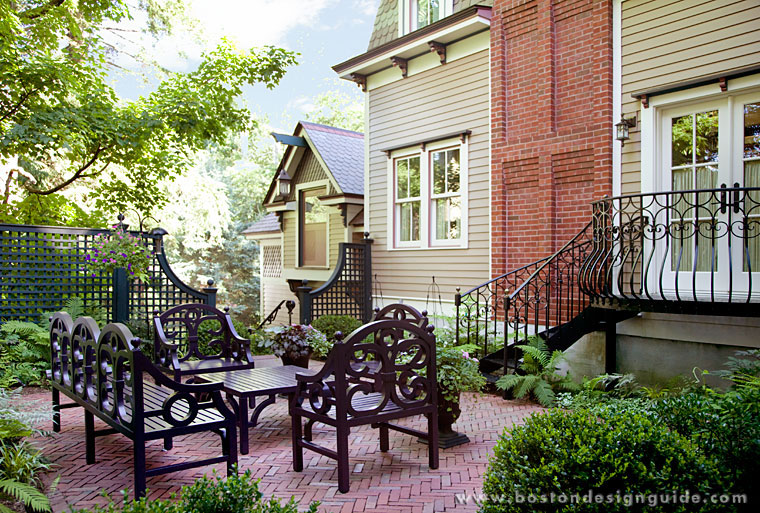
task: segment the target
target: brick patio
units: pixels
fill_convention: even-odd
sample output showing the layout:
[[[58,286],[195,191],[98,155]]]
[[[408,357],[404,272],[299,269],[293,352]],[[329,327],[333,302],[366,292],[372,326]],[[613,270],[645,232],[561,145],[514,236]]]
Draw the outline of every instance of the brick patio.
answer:
[[[409,436],[391,432],[391,447],[388,453],[380,453],[377,432],[366,426],[351,433],[351,492],[338,494],[336,462],[306,450],[302,474],[291,470],[290,420],[284,397],[264,411],[259,425],[251,430],[251,453],[240,457],[240,470],[250,469],[255,477],[261,479],[260,488],[263,493],[287,499],[294,495],[304,508],[312,499],[321,501],[320,512],[416,512],[477,511],[475,504],[456,504],[456,494],[480,493],[484,473],[492,447],[505,427],[522,423],[527,416],[541,408],[535,405],[518,401],[508,401],[489,395],[464,394],[462,398],[462,415],[455,427],[468,434],[471,440],[469,444],[442,451],[440,469],[431,472],[427,465],[426,447]],[[37,443],[57,466],[51,476],[60,475],[60,480],[52,499],[54,511],[68,511],[69,505],[81,508],[104,502],[103,491],[120,500],[120,491],[132,485],[131,441],[120,435],[110,435],[98,438],[96,447],[97,463],[91,466],[85,464],[83,409],[62,410],[62,431]],[[149,442],[146,456],[149,466],[174,463],[219,452],[219,437],[211,433],[175,439],[174,450],[164,452],[160,441]],[[149,478],[147,482],[151,499],[167,497],[203,474],[212,472],[210,466]],[[327,428],[316,425],[314,438],[329,446],[330,435]],[[48,394],[38,393],[27,398],[49,400]],[[214,467],[224,473],[223,463]],[[421,421],[408,423],[422,427]]]

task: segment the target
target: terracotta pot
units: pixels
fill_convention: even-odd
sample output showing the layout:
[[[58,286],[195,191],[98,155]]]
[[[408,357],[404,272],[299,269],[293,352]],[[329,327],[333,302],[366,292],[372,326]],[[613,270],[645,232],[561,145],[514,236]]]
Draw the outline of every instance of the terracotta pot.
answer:
[[[312,354],[312,350],[309,350],[308,354],[294,359],[286,355],[280,356],[284,366],[285,365],[293,365],[304,368],[308,369],[309,360]]]

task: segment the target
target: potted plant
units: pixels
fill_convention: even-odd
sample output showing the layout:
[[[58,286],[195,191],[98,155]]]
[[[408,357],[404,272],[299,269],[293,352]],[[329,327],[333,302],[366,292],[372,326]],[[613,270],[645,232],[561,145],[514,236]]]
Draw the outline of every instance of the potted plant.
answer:
[[[480,391],[487,382],[478,369],[478,360],[470,356],[469,351],[474,349],[470,346],[437,348],[437,385],[439,446],[443,449],[469,442],[469,438],[464,434],[455,432],[452,427],[453,423],[458,419],[461,413],[460,404],[460,393],[467,391]]]
[[[313,351],[312,344],[326,344],[326,336],[310,325],[292,325],[273,328],[269,331],[270,335],[263,340],[261,344],[265,347],[271,348],[274,354],[282,359],[284,365],[296,365],[304,368],[308,368],[308,362]]]
[[[151,262],[152,252],[146,248],[142,240],[124,231],[122,225],[115,225],[116,230],[110,235],[100,234],[96,236],[88,252],[85,256],[85,270],[95,277],[98,272],[113,274],[117,269],[123,269],[127,277],[145,283],[148,279],[148,270]]]

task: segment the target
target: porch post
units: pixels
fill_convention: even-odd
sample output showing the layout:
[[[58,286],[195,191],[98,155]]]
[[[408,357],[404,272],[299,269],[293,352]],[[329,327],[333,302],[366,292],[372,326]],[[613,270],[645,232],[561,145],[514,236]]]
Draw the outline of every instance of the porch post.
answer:
[[[369,232],[364,232],[364,274],[363,278],[364,284],[364,306],[362,323],[369,323],[373,315],[372,292],[372,277],[371,250],[373,239],[369,238]]]

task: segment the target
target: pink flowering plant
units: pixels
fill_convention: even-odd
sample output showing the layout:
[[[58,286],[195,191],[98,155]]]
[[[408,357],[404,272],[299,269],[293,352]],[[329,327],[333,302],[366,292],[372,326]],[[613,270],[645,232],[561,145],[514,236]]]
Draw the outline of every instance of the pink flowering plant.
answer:
[[[438,390],[446,401],[454,402],[458,400],[460,392],[470,391],[477,392],[481,391],[487,381],[479,371],[478,359],[469,354],[477,347],[469,345],[451,347],[438,347],[436,353]]]
[[[99,273],[111,274],[115,268],[125,268],[128,276],[142,282],[148,282],[148,271],[153,255],[143,244],[141,239],[127,233],[117,225],[115,231],[109,235],[101,234],[97,235],[89,251],[85,256],[85,271],[95,276]]]

